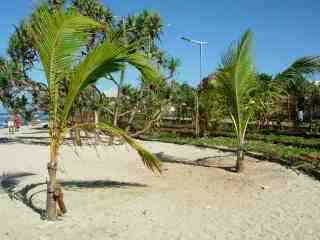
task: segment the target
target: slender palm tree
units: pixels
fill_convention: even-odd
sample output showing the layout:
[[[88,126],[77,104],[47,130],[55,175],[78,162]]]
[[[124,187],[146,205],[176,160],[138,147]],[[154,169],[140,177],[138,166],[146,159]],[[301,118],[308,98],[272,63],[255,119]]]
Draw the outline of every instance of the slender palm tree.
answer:
[[[47,196],[47,218],[50,220],[55,220],[57,215],[57,205],[55,193],[57,187],[56,172],[58,164],[58,159],[60,147],[63,142],[67,130],[75,126],[70,125],[69,117],[74,103],[81,92],[88,87],[107,74],[118,71],[122,68],[124,63],[132,65],[146,78],[157,78],[158,74],[150,67],[146,58],[133,49],[137,48],[135,45],[125,46],[112,42],[107,39],[94,48],[85,56],[81,54],[81,50],[85,47],[93,31],[102,29],[102,25],[90,18],[81,15],[73,9],[65,10],[50,11],[47,5],[40,5],[33,15],[30,30],[34,43],[35,48],[38,54],[45,73],[48,87],[50,154],[50,159],[48,165],[48,172],[49,176]],[[132,147],[138,152],[146,166],[152,170],[156,171],[160,171],[160,166],[158,160],[122,131],[111,127],[103,123],[95,124],[82,124],[76,126],[77,128],[81,127],[87,130],[94,130],[100,133],[115,135],[123,138]],[[61,84],[67,84],[66,92],[61,93]]]
[[[21,68],[23,72],[25,78],[27,78],[27,73],[34,65],[34,64],[37,60],[37,56],[32,46],[32,41],[28,33],[28,23],[27,21],[23,21],[17,26],[15,26],[15,30],[13,34],[10,36],[9,41],[9,45],[7,51],[8,54],[11,59],[16,65],[20,65]]]
[[[55,10],[60,8],[65,4],[66,0],[48,0],[48,4],[50,8],[50,9]]]
[[[236,170],[240,173],[243,169],[244,147],[246,130],[254,109],[253,95],[256,87],[256,74],[253,59],[251,53],[252,32],[248,31],[243,34],[243,35],[240,41],[236,44],[231,46],[229,50],[222,60],[222,63],[215,76],[217,87],[224,99],[227,110],[232,121],[237,140],[238,150],[236,166]]]
[[[82,15],[90,17],[97,21],[101,23],[111,23],[112,21],[112,13],[110,9],[105,7],[104,6],[99,0],[72,0],[72,4]]]

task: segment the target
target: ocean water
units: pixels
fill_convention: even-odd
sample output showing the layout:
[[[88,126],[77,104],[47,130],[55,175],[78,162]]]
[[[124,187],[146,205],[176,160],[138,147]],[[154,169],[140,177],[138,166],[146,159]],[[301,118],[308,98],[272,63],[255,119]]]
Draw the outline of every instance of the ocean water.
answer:
[[[0,128],[4,128],[7,127],[7,123],[8,115],[7,113],[0,113]]]
[[[7,125],[8,113],[2,112],[0,112],[0,129],[3,128],[7,128]],[[34,113],[33,117],[36,119],[42,120],[43,121],[47,121],[48,119],[48,114],[44,112],[38,112]],[[23,118],[22,120],[22,124],[26,124],[25,120]]]

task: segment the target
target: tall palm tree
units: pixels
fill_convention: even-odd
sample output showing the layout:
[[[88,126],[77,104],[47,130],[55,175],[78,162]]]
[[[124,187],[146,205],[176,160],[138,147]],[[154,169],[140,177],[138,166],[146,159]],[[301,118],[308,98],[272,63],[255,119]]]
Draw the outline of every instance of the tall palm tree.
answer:
[[[72,0],[72,4],[82,15],[90,17],[97,21],[101,23],[111,23],[112,21],[112,13],[110,9],[103,6],[103,4],[98,0]]]
[[[25,78],[27,78],[27,72],[33,67],[35,62],[37,61],[37,57],[36,53],[33,48],[31,39],[28,33],[28,23],[27,21],[23,21],[17,26],[15,26],[15,30],[13,34],[10,36],[9,41],[9,45],[7,51],[8,54],[11,59],[15,64],[20,65],[23,72]]]
[[[149,36],[152,42],[151,41],[151,46],[152,48],[155,40],[159,40],[163,30],[163,23],[161,17],[158,13],[154,12],[151,12],[147,10],[144,10],[140,16],[141,20],[143,23],[143,27],[146,35]]]
[[[180,67],[181,63],[180,59],[172,57],[168,58],[170,59],[165,59],[165,66],[168,70],[169,74],[166,78],[166,80],[168,80],[172,78],[177,71],[178,68]]]
[[[69,118],[74,102],[82,91],[107,74],[118,71],[122,68],[125,62],[133,66],[146,78],[158,78],[157,73],[150,67],[146,58],[134,50],[135,45],[123,46],[107,39],[90,51],[87,55],[83,56],[80,52],[86,45],[91,33],[102,28],[101,24],[88,17],[83,16],[73,9],[65,10],[50,11],[47,5],[40,5],[33,15],[30,30],[34,43],[35,48],[38,54],[45,73],[48,87],[49,111],[50,159],[48,165],[48,170],[49,178],[47,196],[47,218],[50,220],[55,220],[57,215],[57,206],[55,194],[55,190],[57,187],[56,172],[58,163],[58,158],[60,147],[63,141],[68,128],[71,128]],[[152,170],[160,171],[160,167],[159,163],[155,157],[145,150],[131,138],[126,135],[123,131],[113,128],[103,123],[87,124],[75,126],[84,128],[87,130],[96,130],[102,133],[116,135],[123,138],[132,147],[138,152],[146,166]],[[61,84],[67,84],[66,92],[61,93]]]
[[[65,4],[66,0],[48,0],[48,4],[50,8],[50,9],[55,10],[60,8]]]
[[[218,92],[220,92],[224,100],[229,115],[232,121],[237,140],[238,150],[236,166],[236,170],[240,173],[243,169],[244,147],[246,130],[254,109],[253,95],[256,87],[256,74],[252,57],[251,52],[252,33],[248,31],[243,34],[243,35],[240,41],[236,44],[231,46],[229,50],[222,60],[222,63],[215,76]]]
[[[151,58],[155,52],[156,54],[158,49],[155,43],[161,40],[161,36],[163,32],[163,28],[164,26],[160,14],[146,10],[143,11],[143,12],[137,15],[133,15],[129,16],[126,22],[126,26],[128,37],[129,42],[136,39],[141,39],[144,43],[143,50],[148,53]]]

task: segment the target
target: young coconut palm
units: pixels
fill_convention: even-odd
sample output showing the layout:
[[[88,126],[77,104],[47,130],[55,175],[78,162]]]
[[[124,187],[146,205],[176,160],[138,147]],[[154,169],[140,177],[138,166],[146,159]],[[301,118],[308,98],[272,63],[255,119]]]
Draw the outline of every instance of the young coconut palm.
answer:
[[[49,108],[50,159],[48,165],[49,180],[48,184],[47,201],[47,218],[50,220],[55,220],[57,216],[57,198],[56,194],[57,188],[56,172],[58,163],[59,150],[68,128],[71,128],[69,118],[70,112],[75,101],[81,91],[82,91],[102,77],[110,73],[118,71],[122,68],[124,63],[134,66],[145,78],[154,79],[158,79],[158,74],[150,67],[146,58],[138,53],[133,46],[121,46],[113,42],[106,40],[93,49],[85,56],[81,55],[81,50],[84,49],[92,33],[96,30],[101,30],[102,26],[90,18],[81,15],[72,9],[67,11],[60,10],[50,11],[47,5],[42,5],[37,9],[33,15],[30,30],[34,43],[35,48],[41,61],[46,76],[48,88]],[[121,137],[132,147],[138,152],[146,166],[152,170],[160,172],[160,166],[158,160],[122,131],[101,123],[95,124],[86,124],[75,126],[86,128],[86,130],[95,130],[101,133],[115,135]],[[66,92],[61,93],[61,83],[67,83],[67,88]]]
[[[253,105],[254,105],[253,94],[256,87],[256,74],[251,53],[252,32],[248,31],[245,32],[240,41],[236,44],[231,46],[229,50],[222,60],[222,63],[215,76],[218,91],[222,96],[233,124],[237,139],[238,149],[236,169],[239,172],[243,170],[244,147],[245,141],[245,135],[249,121],[253,114],[254,110]]]

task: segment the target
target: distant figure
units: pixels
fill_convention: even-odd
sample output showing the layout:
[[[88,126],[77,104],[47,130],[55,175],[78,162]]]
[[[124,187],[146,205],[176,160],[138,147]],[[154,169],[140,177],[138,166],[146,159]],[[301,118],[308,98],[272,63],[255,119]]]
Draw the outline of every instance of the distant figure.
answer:
[[[19,131],[21,124],[21,119],[19,114],[16,114],[15,117],[15,127],[16,131]]]
[[[8,124],[9,134],[14,134],[15,130],[15,120],[14,116],[10,114],[8,118]]]
[[[298,111],[298,119],[301,123],[302,122],[304,121],[304,114],[302,110]]]

